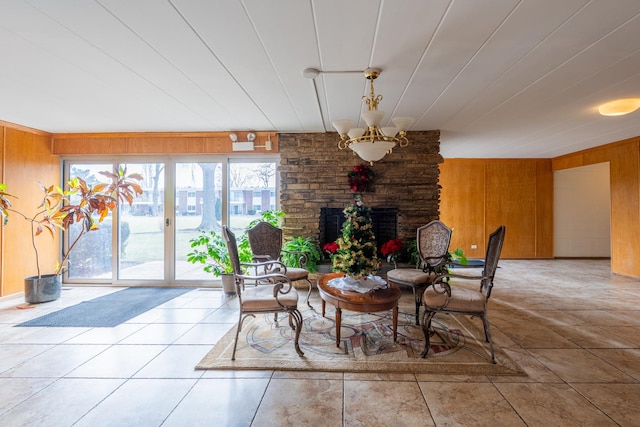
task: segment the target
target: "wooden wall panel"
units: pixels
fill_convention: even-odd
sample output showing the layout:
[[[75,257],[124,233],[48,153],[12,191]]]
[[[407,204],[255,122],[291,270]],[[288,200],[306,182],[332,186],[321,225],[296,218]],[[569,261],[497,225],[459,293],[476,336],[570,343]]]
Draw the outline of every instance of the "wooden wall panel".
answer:
[[[545,159],[539,159],[536,163],[536,246],[535,253],[537,258],[551,258],[554,256],[553,251],[554,244],[553,240],[554,236],[553,223],[553,204],[554,199],[553,190],[554,186],[552,166],[551,162]]]
[[[622,274],[640,278],[640,156],[638,143],[630,145],[626,150],[618,150],[610,155],[611,193],[611,247],[612,271]]]
[[[278,154],[278,134],[274,132],[255,132],[254,150],[233,152],[232,139],[229,138],[230,132],[192,132],[190,133],[116,133],[94,134],[58,134],[53,136],[53,154],[60,155],[96,155],[145,154],[235,154],[242,156],[261,154]],[[247,132],[236,132],[239,142],[247,141]],[[265,146],[267,141],[271,142],[272,150],[267,150]]]
[[[60,183],[60,167],[59,158],[51,155],[51,137],[7,127],[5,137],[5,181],[11,194],[15,194],[18,198],[13,200],[13,207],[26,213],[34,213],[42,198],[38,181],[48,185]],[[30,239],[31,233],[29,223],[23,220],[13,213],[4,229],[2,283],[3,295],[22,292],[24,288],[24,278],[36,274],[35,260]],[[52,272],[58,257],[59,240],[44,234],[37,238],[43,274]]]
[[[469,258],[483,258],[485,254],[487,236],[503,223],[508,229],[502,256],[506,258],[549,258],[553,256],[553,177],[550,159],[446,159],[441,166],[440,183],[442,187],[440,217],[447,225],[455,227],[452,239],[452,248],[461,247]],[[476,245],[477,249],[471,249],[471,245]]]
[[[533,258],[537,255],[535,250],[536,230],[536,163],[529,159],[487,160],[486,169],[486,213],[485,234],[487,235],[495,230],[499,225],[505,225],[507,232],[502,252],[503,258]]]
[[[450,249],[462,248],[468,258],[484,258],[486,243],[485,228],[485,161],[480,159],[449,159],[440,165],[440,183],[441,187],[440,220],[454,229]],[[472,249],[473,244],[476,248]]]

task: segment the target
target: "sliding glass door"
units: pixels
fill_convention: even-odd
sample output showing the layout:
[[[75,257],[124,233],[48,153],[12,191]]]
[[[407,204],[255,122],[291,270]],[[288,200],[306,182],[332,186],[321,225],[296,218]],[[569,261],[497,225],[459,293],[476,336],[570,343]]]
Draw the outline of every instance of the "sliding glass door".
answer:
[[[276,162],[268,159],[242,160],[212,157],[199,159],[173,159],[161,158],[143,162],[138,160],[94,163],[65,161],[65,177],[79,176],[91,183],[107,180],[98,171],[110,171],[121,166],[127,168],[128,173],[139,173],[142,177],[143,195],[136,198],[132,206],[122,203],[113,218],[106,218],[100,225],[100,229],[84,237],[83,246],[74,250],[65,281],[69,283],[111,283],[130,286],[141,285],[183,285],[206,286],[216,285],[218,278],[203,271],[203,265],[187,263],[187,254],[191,251],[190,240],[204,230],[220,232],[223,224],[229,224],[240,236],[251,221],[260,217],[264,210],[276,210]],[[74,236],[72,229],[64,243]]]

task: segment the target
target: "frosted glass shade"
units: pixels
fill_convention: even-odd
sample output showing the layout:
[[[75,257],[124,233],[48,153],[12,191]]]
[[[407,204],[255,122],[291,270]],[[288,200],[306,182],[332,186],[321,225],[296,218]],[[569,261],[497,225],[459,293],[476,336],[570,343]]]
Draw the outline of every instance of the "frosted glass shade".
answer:
[[[396,145],[394,142],[382,141],[374,141],[376,142],[364,141],[366,142],[353,143],[348,146],[357,153],[360,158],[366,161],[371,162],[379,161]]]
[[[380,129],[383,135],[389,137],[393,137],[398,133],[398,129],[394,127],[384,127]]]
[[[361,136],[365,133],[365,129],[363,128],[353,128],[349,130],[347,134],[348,134],[349,139],[357,138]]]
[[[413,123],[414,123],[415,119],[411,117],[394,117],[393,116],[392,121],[396,128],[397,127],[399,131],[405,131],[409,129]]]
[[[372,126],[379,127],[380,124],[385,114],[384,112],[375,110],[365,111],[361,114],[362,119],[366,122],[367,126],[371,127]]]
[[[353,122],[350,120],[342,120],[338,121],[334,121],[332,124],[337,131],[340,135],[346,135],[348,132],[353,126]]]

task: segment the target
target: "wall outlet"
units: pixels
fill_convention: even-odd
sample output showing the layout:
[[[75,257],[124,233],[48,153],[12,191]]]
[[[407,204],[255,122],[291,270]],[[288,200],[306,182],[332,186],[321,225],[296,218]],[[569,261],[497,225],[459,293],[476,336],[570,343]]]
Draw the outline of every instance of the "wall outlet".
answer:
[[[472,244],[471,247],[471,249],[477,249],[477,245],[476,244]]]

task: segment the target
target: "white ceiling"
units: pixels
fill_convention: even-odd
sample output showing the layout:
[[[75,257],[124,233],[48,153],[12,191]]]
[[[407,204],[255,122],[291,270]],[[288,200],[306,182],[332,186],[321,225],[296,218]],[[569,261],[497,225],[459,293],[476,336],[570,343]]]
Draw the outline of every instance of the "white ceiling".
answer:
[[[333,132],[331,121],[342,119],[357,120],[362,108],[361,98],[368,90],[361,71],[370,66],[383,69],[375,84],[376,92],[385,96],[379,108],[387,113],[385,123],[392,115],[417,117],[411,130],[441,129],[441,151],[444,157],[494,158],[551,157],[640,135],[640,111],[621,117],[601,117],[597,112],[598,104],[620,97],[640,97],[640,0],[101,0],[0,0],[0,119],[51,132],[178,131],[230,131]],[[304,78],[301,71],[309,66],[323,71],[316,80]]]

